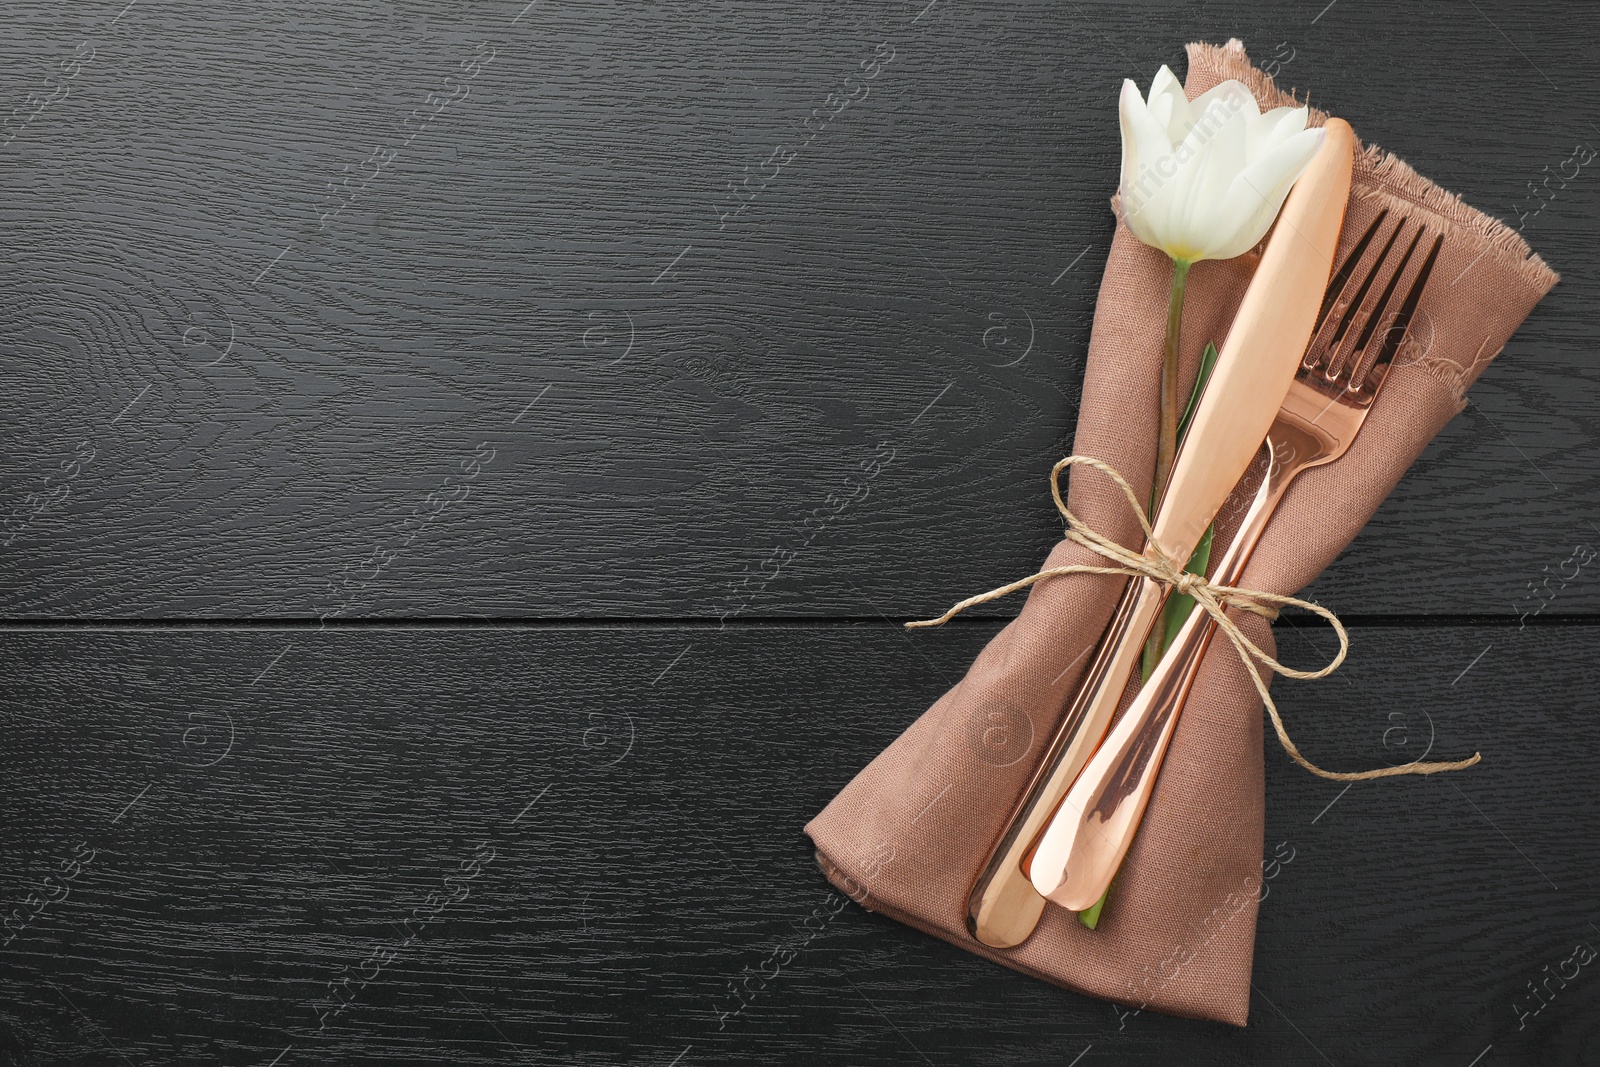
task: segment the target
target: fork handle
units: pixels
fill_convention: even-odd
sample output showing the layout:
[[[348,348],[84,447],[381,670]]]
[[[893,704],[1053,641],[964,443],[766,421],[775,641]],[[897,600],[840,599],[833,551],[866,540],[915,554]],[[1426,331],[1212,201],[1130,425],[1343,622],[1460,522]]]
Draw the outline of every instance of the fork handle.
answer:
[[[1076,911],[1088,909],[1103,897],[1128,851],[1153,791],[1163,758],[1217,627],[1210,615],[1197,609],[1191,614],[1138,696],[1084,769],[1040,839],[1029,867],[1035,889],[1054,903]],[[1270,437],[1268,472],[1213,579],[1214,584],[1234,585],[1240,578],[1277,505],[1301,465],[1284,466]]]
[[[1055,732],[1036,771],[996,843],[969,897],[967,927],[974,938],[991,947],[1014,947],[1032,935],[1047,903],[1031,882],[1025,863],[1034,843],[1105,733],[1140,655],[1147,634],[1165,602],[1168,587],[1148,579],[1131,580],[1077,691],[1077,696]]]

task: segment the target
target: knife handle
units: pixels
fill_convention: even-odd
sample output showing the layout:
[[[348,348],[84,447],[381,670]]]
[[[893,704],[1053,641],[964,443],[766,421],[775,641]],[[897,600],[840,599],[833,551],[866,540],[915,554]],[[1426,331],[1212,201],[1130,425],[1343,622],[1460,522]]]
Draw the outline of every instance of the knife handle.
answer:
[[[1040,764],[996,844],[969,897],[967,927],[974,938],[991,947],[1013,947],[1032,935],[1047,902],[1033,887],[1025,865],[1036,839],[1052,818],[1075,779],[1104,736],[1139,659],[1147,635],[1158,617],[1169,590],[1162,584],[1143,578],[1131,580],[1084,676],[1075,699],[1050,742]]]

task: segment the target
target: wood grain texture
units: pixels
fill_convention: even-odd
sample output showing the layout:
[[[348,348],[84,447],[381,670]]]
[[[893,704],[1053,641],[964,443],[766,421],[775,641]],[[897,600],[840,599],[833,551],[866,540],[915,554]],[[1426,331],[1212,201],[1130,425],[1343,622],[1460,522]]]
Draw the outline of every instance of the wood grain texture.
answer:
[[[1268,849],[1289,860],[1270,872],[1258,943],[1252,1025],[1246,1031],[1117,1010],[1001,969],[830,897],[799,828],[844,782],[949,684],[996,627],[986,622],[913,638],[886,625],[328,631],[11,633],[3,673],[7,716],[1,897],[12,910],[81,848],[94,850],[62,901],[44,906],[0,953],[0,1028],[7,1063],[262,1063],[587,1063],[1056,1063],[1262,1063],[1465,1064],[1492,1042],[1494,1063],[1573,1063],[1594,1041],[1599,978],[1587,968],[1519,1031],[1516,1008],[1543,969],[1600,940],[1588,878],[1600,856],[1593,803],[1595,630],[1359,629],[1350,666],[1328,683],[1280,686],[1283,709],[1303,747],[1327,765],[1367,766],[1483,748],[1485,763],[1464,775],[1360,783],[1344,792],[1268,750]],[[383,948],[394,953],[344,1010],[317,1030],[329,985]],[[404,922],[433,892],[457,897],[419,928]],[[727,987],[748,973],[765,975],[739,1013]],[[1286,654],[1312,656],[1319,638],[1281,634]],[[486,845],[493,855],[471,878],[460,872]]]
[[[1531,189],[1579,143],[1598,147],[1590,7],[1559,4],[967,3],[371,3],[320,8],[259,0],[17,0],[0,8],[0,551],[0,693],[0,1064],[479,1064],[1583,1064],[1594,1044],[1598,979],[1587,966],[1536,1013],[1528,986],[1600,936],[1593,894],[1596,629],[1514,623],[1600,611],[1589,548],[1600,544],[1593,330],[1600,175],[1587,169],[1546,204]],[[1335,788],[1268,750],[1268,862],[1249,1030],[1136,1015],[1001,970],[830,895],[799,828],[960,673],[998,624],[976,620],[911,638],[879,618],[913,616],[1034,569],[1058,531],[1043,476],[1069,450],[1116,169],[1115,85],[1181,62],[1184,41],[1232,37],[1422,172],[1522,229],[1563,277],[1378,516],[1311,594],[1347,615],[1431,618],[1428,628],[1357,627],[1353,660],[1327,683],[1278,688],[1286,718],[1311,758],[1338,767],[1485,752],[1469,774]],[[1317,661],[1328,638],[1287,618],[1277,636],[1291,662]],[[742,211],[729,184],[760,184],[779,145],[783,168]],[[261,619],[321,617],[366,624],[264,628]],[[825,124],[806,118],[863,86],[867,92]],[[1463,612],[1499,625],[1437,626]]]
[[[1262,4],[892,3],[834,7],[744,4],[385,3],[324,9],[260,2],[27,3],[0,11],[0,100],[19,108],[0,156],[0,221],[5,227],[0,513],[8,517],[0,608],[9,617],[530,617],[909,616],[1032,570],[1056,534],[1043,477],[1069,443],[1116,169],[1115,85],[1182,60],[1183,41],[1241,36],[1261,59],[1468,201],[1509,219],[1535,206],[1528,184],[1598,133],[1588,51],[1596,13],[1551,2],[1478,9],[1346,0],[1319,11]],[[1314,594],[1346,612],[1506,612],[1596,528],[1595,366],[1588,312],[1597,294],[1595,176],[1586,171],[1524,225],[1530,240],[1565,276],[1402,487]],[[776,145],[796,154],[736,218],[728,183],[759,182]],[[1600,586],[1587,578],[1564,589],[1550,612],[1600,608]],[[865,94],[806,142],[811,111],[864,87]],[[481,445],[494,457],[469,484],[448,483]]]

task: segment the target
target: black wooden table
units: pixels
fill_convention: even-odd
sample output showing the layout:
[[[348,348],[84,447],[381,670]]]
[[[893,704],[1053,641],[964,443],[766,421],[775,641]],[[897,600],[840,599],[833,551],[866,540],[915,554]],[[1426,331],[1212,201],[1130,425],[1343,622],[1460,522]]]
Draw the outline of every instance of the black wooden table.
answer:
[[[244,0],[11,0],[0,11],[0,160],[4,742],[0,746],[0,1057],[13,1064],[1237,1064],[1597,1063],[1600,975],[1579,960],[1600,942],[1595,794],[1600,448],[1593,310],[1600,295],[1600,175],[1585,170],[1552,200],[1535,187],[1576,148],[1598,145],[1594,7],[1556,3],[1098,4],[1013,0],[839,4],[490,2],[297,5]],[[852,906],[813,931],[800,924],[828,895],[800,826],[955,678],[1016,604],[913,640],[897,623],[1032,570],[1058,533],[1043,475],[1069,448],[1117,164],[1116,88],[1182,62],[1184,41],[1232,37],[1427,175],[1521,228],[1563,277],[1366,531],[1311,591],[1353,625],[1354,655],[1332,682],[1278,687],[1286,716],[1316,759],[1342,767],[1483,749],[1471,773],[1338,787],[1267,751],[1267,844],[1287,855],[1263,903],[1248,1030],[1117,1010],[1009,972]],[[794,959],[734,1016],[729,985],[786,946]],[[1328,636],[1286,621],[1279,645],[1312,661]]]

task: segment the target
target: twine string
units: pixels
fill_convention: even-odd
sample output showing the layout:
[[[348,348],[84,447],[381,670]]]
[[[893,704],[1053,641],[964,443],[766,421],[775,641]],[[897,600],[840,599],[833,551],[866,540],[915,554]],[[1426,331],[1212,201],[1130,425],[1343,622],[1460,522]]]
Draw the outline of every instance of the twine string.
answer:
[[[1334,781],[1358,781],[1401,775],[1424,775],[1464,769],[1480,762],[1481,752],[1461,761],[1420,762],[1356,772],[1332,772],[1319,767],[1302,754],[1289,735],[1256,662],[1278,674],[1295,679],[1314,680],[1328,676],[1344,662],[1350,646],[1347,631],[1335,614],[1322,606],[1293,596],[1218,584],[1184,570],[1184,561],[1169,558],[1156,542],[1149,517],[1127,481],[1109,465],[1093,457],[1073,455],[1056,462],[1050,477],[1052,499],[1067,525],[1066,538],[1110,560],[1114,565],[1071,565],[1048,568],[957,603],[938,618],[907,623],[908,629],[938,626],[971,607],[1004,597],[1048,578],[1077,574],[1121,575],[1154,580],[1191,597],[1231,641],[1263,701],[1282,747],[1296,763],[1318,776]],[[1315,671],[1303,671],[1283,665],[1253,642],[1228,615],[1229,606],[1272,619],[1280,606],[1294,606],[1311,612],[1327,620],[1339,639],[1339,651],[1327,665]],[[1147,546],[1143,553],[1135,552],[1093,530],[1069,510],[1060,492],[1060,472],[1072,466],[1088,466],[1106,475],[1121,489],[1141,527]]]

